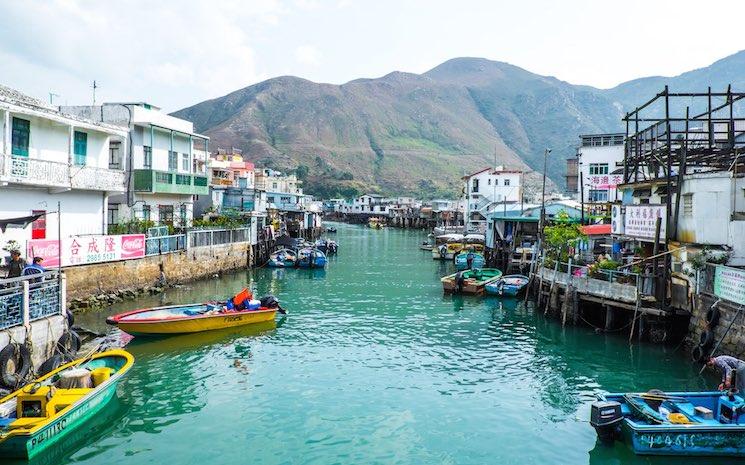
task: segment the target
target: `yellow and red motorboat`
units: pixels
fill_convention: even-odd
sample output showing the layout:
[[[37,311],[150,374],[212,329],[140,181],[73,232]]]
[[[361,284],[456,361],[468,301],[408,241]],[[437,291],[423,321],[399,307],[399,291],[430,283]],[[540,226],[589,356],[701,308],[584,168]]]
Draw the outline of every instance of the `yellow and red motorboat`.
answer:
[[[235,327],[265,322],[273,320],[277,312],[286,313],[274,296],[267,296],[259,300],[244,297],[247,291],[245,290],[226,302],[217,302],[182,305],[175,305],[141,309],[114,315],[107,318],[107,323],[118,327],[125,332],[134,335],[162,335],[191,333]]]

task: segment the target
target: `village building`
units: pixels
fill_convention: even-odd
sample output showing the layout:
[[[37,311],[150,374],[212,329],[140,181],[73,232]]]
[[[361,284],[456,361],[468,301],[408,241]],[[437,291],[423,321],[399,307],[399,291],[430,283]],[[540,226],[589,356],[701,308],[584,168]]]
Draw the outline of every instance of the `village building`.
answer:
[[[108,205],[107,218],[109,224],[124,224],[136,219],[167,226],[184,228],[192,225],[194,201],[209,194],[207,169],[208,137],[195,133],[193,123],[161,112],[160,108],[145,102],[126,102],[122,103],[107,103],[97,106],[61,106],[62,111],[98,121],[120,126],[128,130],[130,143],[128,151],[121,156],[127,166],[126,181],[127,189],[126,194],[110,198]]]
[[[613,133],[609,134],[593,134],[580,136],[580,145],[577,149],[575,157],[567,159],[567,172],[566,176],[567,194],[582,203],[590,216],[607,217],[609,213],[608,204],[620,200],[620,193],[617,187],[623,180],[624,140],[626,135],[622,133]]]
[[[508,170],[501,166],[493,168],[486,168],[469,175],[463,177],[464,184],[466,231],[484,233],[486,229],[486,208],[495,203],[513,203],[520,202],[523,196],[522,185],[522,171],[516,170]]]
[[[126,191],[126,161],[123,156],[129,149],[127,131],[119,127],[64,113],[38,100],[6,87],[0,86],[0,216],[6,218],[33,215],[42,215],[27,228],[8,228],[0,234],[0,247],[5,247],[12,239],[24,252],[27,240],[36,239],[57,239],[59,231],[63,237],[85,234],[105,234],[109,222],[106,213],[112,200]],[[58,201],[62,206],[64,220],[59,225],[56,213]]]

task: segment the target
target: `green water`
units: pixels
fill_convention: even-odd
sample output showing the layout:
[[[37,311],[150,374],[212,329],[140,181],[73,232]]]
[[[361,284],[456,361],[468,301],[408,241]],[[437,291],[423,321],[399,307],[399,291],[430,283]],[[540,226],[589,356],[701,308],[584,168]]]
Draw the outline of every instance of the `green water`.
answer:
[[[423,233],[390,229],[379,231],[339,224],[340,256],[331,258],[327,271],[258,269],[194,284],[101,313],[79,315],[78,324],[103,329],[106,314],[146,306],[224,298],[251,281],[259,294],[274,293],[292,313],[273,328],[246,329],[129,343],[137,363],[119,388],[119,400],[94,429],[55,454],[49,463],[118,464],[511,464],[728,463],[724,461],[635,457],[625,445],[605,448],[595,444],[595,433],[586,421],[594,394],[607,390],[696,390],[716,384],[714,379],[701,377],[681,351],[644,344],[630,347],[624,334],[595,334],[591,328],[566,328],[509,300],[442,296],[439,277],[451,270],[452,265],[433,261],[428,253],[418,249]]]

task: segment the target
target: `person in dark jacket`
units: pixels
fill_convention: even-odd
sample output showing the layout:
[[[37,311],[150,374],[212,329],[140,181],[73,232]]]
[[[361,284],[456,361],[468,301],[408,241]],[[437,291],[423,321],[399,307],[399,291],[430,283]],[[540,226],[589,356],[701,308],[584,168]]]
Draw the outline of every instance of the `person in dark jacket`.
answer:
[[[14,249],[11,253],[11,258],[8,265],[8,273],[7,277],[10,278],[20,277],[22,274],[22,272],[26,265],[25,260],[21,256],[20,252]]]

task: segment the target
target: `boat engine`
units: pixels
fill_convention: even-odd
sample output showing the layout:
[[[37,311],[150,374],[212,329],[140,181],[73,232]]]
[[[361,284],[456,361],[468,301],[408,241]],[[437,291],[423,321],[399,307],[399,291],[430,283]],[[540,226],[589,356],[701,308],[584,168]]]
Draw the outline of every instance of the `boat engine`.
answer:
[[[623,418],[621,411],[621,406],[619,402],[611,401],[596,401],[591,406],[591,414],[590,423],[595,429],[599,438],[602,443],[611,443],[617,438],[620,431],[620,425]]]
[[[261,307],[270,308],[278,308],[279,306],[279,302],[274,295],[268,295],[266,296],[265,296],[260,299],[261,305]]]

